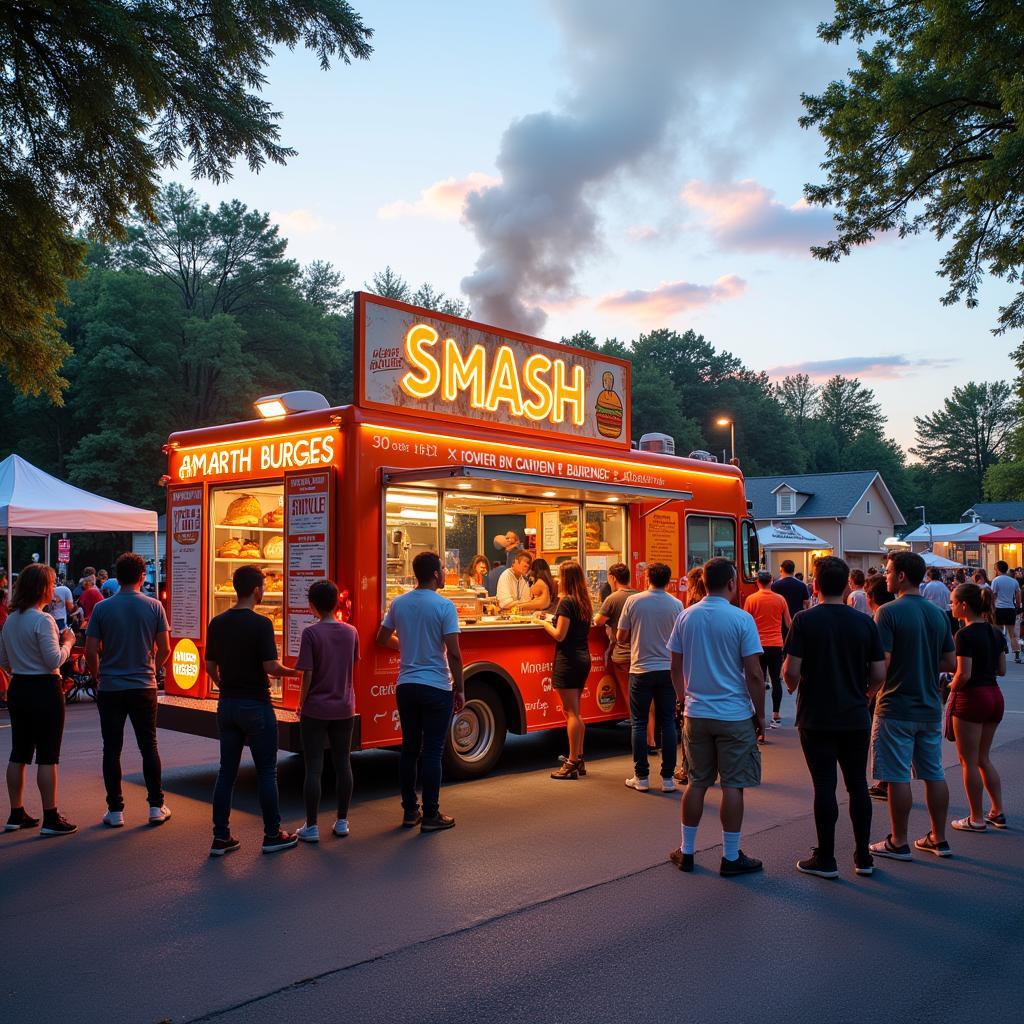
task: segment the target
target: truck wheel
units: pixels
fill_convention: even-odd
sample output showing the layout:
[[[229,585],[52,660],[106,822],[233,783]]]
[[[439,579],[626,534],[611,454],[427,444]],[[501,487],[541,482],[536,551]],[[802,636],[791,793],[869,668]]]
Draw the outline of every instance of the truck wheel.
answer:
[[[455,778],[473,778],[485,775],[493,768],[499,759],[505,743],[507,725],[504,707],[493,685],[485,682],[471,683],[466,686],[466,702],[462,711],[453,717],[444,751],[444,767],[446,775]]]

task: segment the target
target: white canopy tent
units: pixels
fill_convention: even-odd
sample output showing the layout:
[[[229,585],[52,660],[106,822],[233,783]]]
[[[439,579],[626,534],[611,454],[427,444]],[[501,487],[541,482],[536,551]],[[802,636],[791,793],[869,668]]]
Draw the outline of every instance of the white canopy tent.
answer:
[[[933,552],[922,552],[921,556],[927,566],[937,568],[964,568],[963,564],[936,554]]]
[[[757,531],[759,543],[766,550],[783,550],[788,551],[809,550],[827,550],[832,548],[828,542],[805,529],[789,522],[782,522],[763,527]]]
[[[82,490],[43,472],[16,454],[0,462],[0,531],[7,535],[7,569],[13,578],[12,543],[14,536],[47,536],[47,557],[49,553],[49,537],[54,533],[77,532],[143,532],[157,534],[157,512],[132,507]]]

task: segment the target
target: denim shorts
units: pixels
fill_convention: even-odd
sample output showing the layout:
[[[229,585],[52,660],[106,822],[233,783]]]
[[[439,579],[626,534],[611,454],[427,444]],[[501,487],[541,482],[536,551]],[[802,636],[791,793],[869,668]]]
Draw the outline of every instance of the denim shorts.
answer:
[[[871,777],[878,781],[909,783],[912,778],[924,781],[942,781],[945,777],[942,761],[942,722],[912,722],[874,715],[871,739]]]

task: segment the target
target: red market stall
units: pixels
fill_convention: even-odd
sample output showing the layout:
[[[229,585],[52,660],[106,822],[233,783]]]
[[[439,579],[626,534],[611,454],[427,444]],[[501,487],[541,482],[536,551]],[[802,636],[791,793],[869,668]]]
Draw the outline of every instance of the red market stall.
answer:
[[[259,403],[267,418],[177,433],[168,442],[167,590],[173,653],[160,715],[160,726],[214,737],[216,687],[203,670],[206,623],[233,603],[231,574],[238,565],[259,564],[268,578],[261,612],[273,621],[284,661],[294,663],[302,630],[311,620],[305,597],[311,582],[329,575],[344,592],[348,616],[359,632],[362,657],[356,672],[357,747],[392,747],[401,741],[394,695],[399,655],[373,642],[389,601],[414,585],[410,562],[419,551],[437,551],[446,566],[445,596],[458,608],[467,688],[466,709],[452,721],[447,768],[462,775],[483,774],[498,760],[507,732],[521,733],[565,725],[551,686],[553,642],[529,616],[503,612],[467,574],[474,559],[505,563],[493,539],[511,530],[557,574],[560,563],[575,558],[584,567],[596,605],[611,564],[625,561],[637,578],[646,562],[663,561],[673,569],[672,590],[689,568],[719,554],[738,563],[744,595],[752,589],[760,554],[739,468],[631,445],[629,363],[360,293],[356,297],[355,404],[334,409],[311,393],[271,396]],[[592,672],[581,703],[588,722],[628,718],[628,696],[620,692],[606,662],[606,635],[596,626],[591,634]],[[286,677],[273,692],[283,749],[300,749],[295,717],[298,682]]]
[[[987,564],[994,566],[997,561],[1005,561],[1011,570],[1020,567],[1024,566],[1024,531],[1012,528],[1005,528],[982,535],[979,539],[982,544],[994,546],[995,550],[993,557],[986,559]]]

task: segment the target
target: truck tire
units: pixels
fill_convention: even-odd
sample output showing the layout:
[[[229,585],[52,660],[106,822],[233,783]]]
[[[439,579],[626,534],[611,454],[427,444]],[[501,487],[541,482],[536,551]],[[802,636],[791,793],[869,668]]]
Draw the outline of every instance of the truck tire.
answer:
[[[505,744],[507,725],[504,706],[494,686],[489,682],[469,682],[466,686],[466,702],[462,711],[453,717],[444,751],[444,771],[448,777],[465,779],[483,776],[490,772],[499,760]]]

